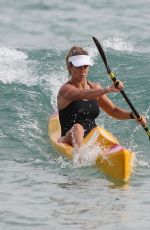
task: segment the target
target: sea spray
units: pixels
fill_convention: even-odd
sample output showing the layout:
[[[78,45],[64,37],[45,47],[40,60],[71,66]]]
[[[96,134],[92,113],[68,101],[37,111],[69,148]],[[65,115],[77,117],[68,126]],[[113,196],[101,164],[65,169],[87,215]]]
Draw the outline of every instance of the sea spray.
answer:
[[[134,50],[134,49],[133,45],[128,42],[123,40],[122,38],[118,36],[113,36],[115,37],[111,37],[103,41],[103,45],[108,48],[114,49],[115,50],[125,52],[125,51],[129,52],[133,52]]]
[[[96,144],[83,144],[80,148],[76,149],[74,149],[74,151],[73,164],[75,168],[84,167],[95,165],[97,157],[100,155],[101,151],[101,149],[98,144],[94,143]]]
[[[92,135],[90,139],[89,139],[87,143],[83,143],[81,147],[79,148],[74,148],[73,153],[74,157],[73,158],[73,163],[74,167],[85,167],[95,165],[97,157],[99,156],[101,152],[101,148],[100,147],[96,141],[98,137],[99,134],[96,129],[95,131]]]

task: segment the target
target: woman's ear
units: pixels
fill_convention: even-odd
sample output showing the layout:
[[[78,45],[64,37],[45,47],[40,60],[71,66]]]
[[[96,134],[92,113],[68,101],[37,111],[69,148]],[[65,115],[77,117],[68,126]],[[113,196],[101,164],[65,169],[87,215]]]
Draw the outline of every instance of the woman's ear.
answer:
[[[72,63],[69,62],[67,66],[69,73],[70,75],[71,73],[72,67],[73,67]]]

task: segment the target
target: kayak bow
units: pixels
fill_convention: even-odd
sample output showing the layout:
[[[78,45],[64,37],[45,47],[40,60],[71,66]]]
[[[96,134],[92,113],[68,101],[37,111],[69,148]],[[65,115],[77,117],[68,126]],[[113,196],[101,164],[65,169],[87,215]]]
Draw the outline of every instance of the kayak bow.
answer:
[[[88,144],[88,143],[94,135],[96,138],[96,143],[98,143],[101,147],[101,149],[103,149],[97,157],[95,164],[101,171],[113,179],[118,180],[123,182],[127,182],[129,180],[133,170],[133,167],[134,153],[120,145],[119,142],[116,137],[114,137],[111,133],[107,131],[103,128],[99,126],[98,126],[92,130],[83,140],[83,144]],[[55,149],[60,153],[64,155],[69,159],[73,159],[73,147],[67,144],[58,142],[61,133],[61,129],[59,121],[58,114],[56,113],[49,118],[48,128],[48,132],[50,141]]]

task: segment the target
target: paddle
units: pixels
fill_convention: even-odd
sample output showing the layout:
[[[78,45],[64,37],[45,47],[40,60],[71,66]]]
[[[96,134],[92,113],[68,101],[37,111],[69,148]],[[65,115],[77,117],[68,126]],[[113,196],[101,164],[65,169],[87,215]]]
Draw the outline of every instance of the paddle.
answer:
[[[101,56],[107,70],[107,72],[110,78],[115,84],[116,81],[116,88],[117,86],[117,80],[114,73],[111,70],[109,66],[107,61],[106,56],[102,47],[99,41],[94,37],[92,37],[97,48]],[[120,92],[131,109],[139,121],[141,118],[139,114],[127,96],[124,91],[125,90],[121,90]],[[141,125],[146,132],[149,138],[150,141],[150,131],[146,125],[142,125],[141,123]]]

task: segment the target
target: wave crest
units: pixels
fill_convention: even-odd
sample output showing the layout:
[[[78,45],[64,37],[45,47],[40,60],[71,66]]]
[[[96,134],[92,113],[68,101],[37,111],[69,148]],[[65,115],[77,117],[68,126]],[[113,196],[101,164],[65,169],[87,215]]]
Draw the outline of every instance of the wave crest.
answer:
[[[103,45],[108,48],[110,48],[118,51],[122,51],[133,52],[134,50],[134,49],[133,45],[125,41],[121,38],[117,36],[114,36],[114,37],[107,39],[103,41]]]
[[[13,48],[1,47],[0,48],[0,62],[6,62],[10,61],[23,60],[28,58],[27,54],[23,53],[25,52],[19,51]]]

